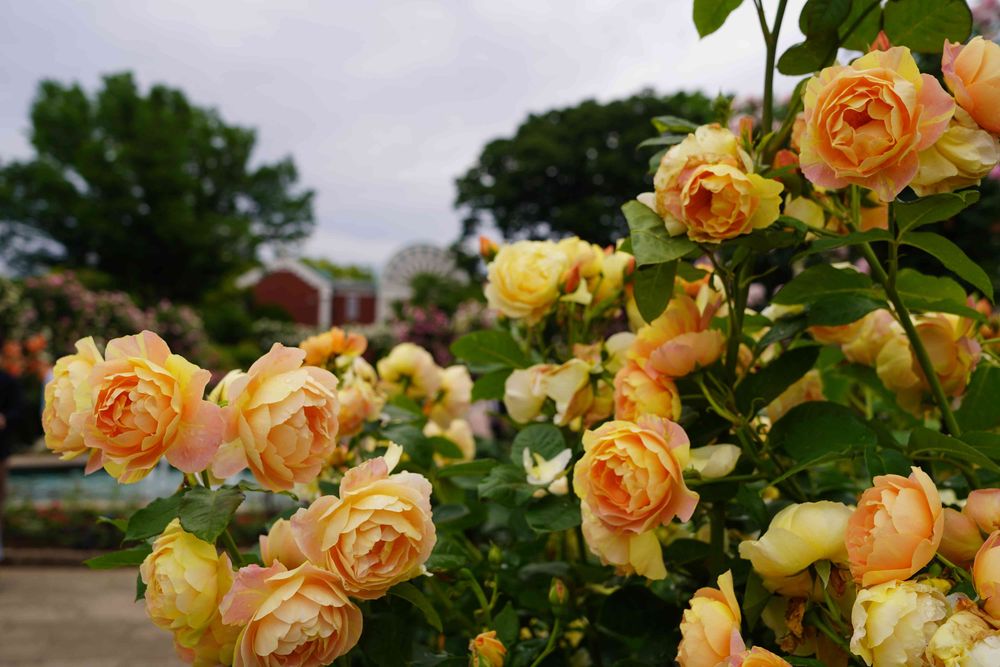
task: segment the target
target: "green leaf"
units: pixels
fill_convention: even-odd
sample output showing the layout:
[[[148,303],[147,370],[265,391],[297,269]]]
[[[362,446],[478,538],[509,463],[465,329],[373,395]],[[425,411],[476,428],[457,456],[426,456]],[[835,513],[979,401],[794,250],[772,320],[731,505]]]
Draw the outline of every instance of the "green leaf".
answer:
[[[452,537],[445,535],[438,538],[431,555],[426,563],[427,570],[436,571],[454,571],[468,564],[469,558],[468,553],[458,541]]]
[[[741,485],[736,496],[739,506],[746,511],[749,518],[758,530],[763,530],[768,526],[770,519],[768,511],[761,497],[759,490],[749,485]]]
[[[627,220],[630,229],[633,252],[638,266],[668,262],[682,257],[698,249],[697,245],[685,236],[672,237],[668,234],[663,219],[654,211],[639,201],[633,200],[623,205],[621,209]]]
[[[873,311],[886,308],[887,304],[885,300],[868,294],[858,293],[822,295],[806,307],[807,323],[811,326],[835,326],[849,324],[858,320]]]
[[[921,198],[912,202],[898,202],[893,205],[893,212],[897,225],[898,233],[902,235],[921,226],[950,219],[969,206],[977,202],[980,196],[977,190],[970,189],[958,192],[938,194]]]
[[[877,447],[873,445],[865,447],[864,460],[869,478],[887,474],[898,474],[907,477],[912,462],[903,454],[897,450]]]
[[[126,518],[114,518],[106,516],[99,516],[96,520],[98,524],[105,524],[113,526],[120,532],[125,533],[127,529],[128,519]]]
[[[694,0],[693,9],[693,17],[695,25],[700,37],[704,38],[718,30],[724,24],[730,13],[742,4],[742,0]]]
[[[830,64],[836,54],[839,41],[836,31],[815,34],[804,41],[793,45],[786,50],[780,57],[777,64],[778,71],[784,74],[793,76],[810,74],[819,70]]]
[[[410,583],[402,583],[394,586],[389,590],[389,594],[403,599],[409,602],[423,614],[428,624],[439,632],[443,632],[443,626],[440,617],[429,600],[420,590]]]
[[[916,456],[923,454],[947,454],[964,462],[973,463],[996,473],[1000,473],[1000,466],[989,457],[974,447],[956,438],[922,427],[917,427],[911,432],[908,445],[909,455]]]
[[[927,232],[911,232],[903,235],[901,242],[921,249],[936,258],[948,269],[971,284],[993,302],[993,287],[989,276],[979,265],[974,262],[953,242],[938,234]]]
[[[760,577],[755,571],[751,569],[748,574],[746,585],[744,592],[742,608],[746,618],[748,628],[752,630],[755,626],[768,602],[770,601],[772,593],[765,588]]]
[[[895,0],[886,4],[883,13],[883,28],[893,45],[906,46],[915,51],[926,53],[941,53],[945,39],[963,44],[968,38],[972,29],[972,14],[965,0]]]
[[[801,316],[779,318],[757,343],[757,349],[762,350],[773,343],[785,340],[793,337],[804,331],[807,327],[806,318]]]
[[[471,399],[474,402],[482,400],[502,400],[505,389],[505,382],[512,372],[513,368],[502,368],[484,374],[477,378],[473,385]]]
[[[799,27],[804,35],[810,36],[832,32],[836,32],[851,12],[851,0],[808,0],[801,11],[799,19]]]
[[[399,444],[415,464],[422,467],[427,467],[431,465],[433,458],[433,449],[429,440],[423,433],[422,429],[412,424],[396,424],[383,429],[382,434],[385,438]]]
[[[1000,460],[1000,433],[977,431],[963,431],[962,436],[962,440],[993,460]]]
[[[530,365],[530,360],[510,334],[504,331],[496,330],[486,330],[473,332],[461,337],[452,344],[450,350],[455,357],[473,365],[496,366],[504,368],[525,368]]]
[[[169,497],[156,499],[143,508],[137,511],[129,518],[124,540],[129,541],[141,540],[161,534],[170,522],[178,516],[182,500],[182,495],[174,495]]]
[[[213,543],[225,531],[237,509],[245,498],[244,492],[232,487],[224,487],[214,490],[204,487],[194,487],[185,493],[180,504],[179,515],[181,526],[187,531],[207,542]]]
[[[686,119],[670,115],[663,115],[652,118],[651,121],[657,132],[679,134],[685,136],[696,131],[699,125]]]
[[[827,264],[817,264],[805,270],[782,287],[772,299],[775,304],[802,304],[809,303],[822,296],[827,296],[838,293],[851,294],[871,294],[872,282],[869,277],[853,269],[839,269]]]
[[[462,451],[456,443],[448,438],[441,436],[428,437],[428,444],[436,454],[447,459],[461,459],[465,456]]]
[[[691,563],[704,561],[708,558],[711,552],[711,545],[700,540],[685,538],[679,538],[671,542],[664,548],[663,553],[665,562],[674,565],[685,565]]]
[[[663,134],[663,135],[647,139],[639,143],[636,148],[639,149],[654,146],[671,146],[679,143],[685,139],[687,135],[673,134]]]
[[[827,251],[838,248],[880,241],[890,241],[894,238],[888,231],[880,229],[873,229],[862,232],[855,232],[842,236],[830,238],[820,238],[811,243],[810,247],[798,255],[803,256]]]
[[[509,601],[494,618],[494,627],[497,633],[497,637],[504,646],[511,646],[517,641],[520,628],[518,614]]]
[[[781,447],[794,461],[806,461],[831,454],[845,452],[863,452],[865,447],[877,444],[877,435],[867,424],[850,409],[842,405],[826,401],[811,401],[793,407],[772,426],[769,436],[771,447]]]
[[[1000,368],[992,365],[985,361],[981,361],[972,375],[970,382],[963,397],[960,409],[955,412],[955,416],[962,430],[969,431],[991,430],[1000,427]]]
[[[527,448],[530,452],[539,454],[547,460],[552,459],[566,448],[565,438],[559,428],[551,424],[538,423],[530,425],[518,432],[513,441],[511,449],[511,460],[518,468],[523,466],[523,456],[522,451]]]
[[[761,370],[748,376],[737,386],[735,394],[736,404],[741,412],[748,413],[755,407],[759,409],[769,404],[789,387],[804,376],[815,364],[821,348],[816,346],[794,348],[781,355]]]
[[[142,544],[131,548],[97,556],[84,561],[84,564],[91,569],[110,569],[114,568],[136,566],[140,565],[143,561],[152,551],[152,546],[148,544]]]
[[[437,475],[439,478],[460,477],[480,477],[489,473],[498,464],[496,460],[492,459],[475,459],[477,460],[448,465],[438,471]]]
[[[134,601],[144,600],[147,587],[145,583],[142,579],[141,573],[137,573],[136,580],[136,593]]]
[[[878,0],[853,0],[850,14],[840,26],[839,31],[843,48],[858,51],[866,52],[877,37],[880,26],[882,12]]]
[[[929,276],[912,269],[903,269],[897,274],[896,289],[904,303],[913,310],[931,312],[946,312],[966,316],[978,320],[982,319],[982,315],[966,305],[966,291],[952,278]]]
[[[648,322],[652,322],[664,312],[672,296],[677,260],[653,265],[641,266],[637,269],[633,277],[634,291],[637,306],[642,317]]]
[[[478,486],[478,491],[480,499],[492,499],[506,506],[514,506],[523,505],[531,496],[535,489],[527,483],[524,471],[518,466],[506,464],[502,464],[494,467]]]
[[[532,503],[525,510],[525,518],[529,526],[538,533],[556,532],[573,528],[581,524],[581,516],[579,504],[570,495],[560,496],[549,495]]]

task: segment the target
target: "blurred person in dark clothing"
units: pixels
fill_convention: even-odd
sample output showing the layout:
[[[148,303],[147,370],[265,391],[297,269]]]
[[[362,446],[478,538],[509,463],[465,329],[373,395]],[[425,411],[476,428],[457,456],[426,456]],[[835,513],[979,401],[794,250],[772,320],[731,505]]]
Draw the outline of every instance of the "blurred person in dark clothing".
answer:
[[[6,495],[7,471],[7,462],[13,447],[14,429],[23,407],[20,387],[16,379],[0,368],[0,561],[3,560],[2,524],[4,503]]]

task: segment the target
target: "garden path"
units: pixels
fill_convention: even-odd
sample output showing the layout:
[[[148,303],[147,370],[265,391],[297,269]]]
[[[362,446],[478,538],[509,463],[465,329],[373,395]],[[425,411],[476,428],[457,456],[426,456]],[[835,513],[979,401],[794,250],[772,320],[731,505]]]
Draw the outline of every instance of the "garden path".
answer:
[[[141,604],[134,603],[136,570],[91,571],[81,567],[0,567],[0,667],[176,667],[183,664],[174,654],[169,635],[150,623]]]

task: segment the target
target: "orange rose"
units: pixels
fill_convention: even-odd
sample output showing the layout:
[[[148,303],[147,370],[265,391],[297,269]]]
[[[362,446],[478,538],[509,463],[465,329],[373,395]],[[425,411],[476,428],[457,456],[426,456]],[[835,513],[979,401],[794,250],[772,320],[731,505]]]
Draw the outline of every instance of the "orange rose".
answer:
[[[735,596],[731,570],[718,577],[718,589],[702,588],[698,590],[683,613],[680,629],[682,638],[678,648],[677,662],[682,667],[716,667],[732,656],[742,654],[745,646],[740,634],[741,612]]]
[[[866,587],[894,580],[905,580],[929,563],[940,544],[944,529],[944,518],[939,494],[932,480],[920,468],[914,467],[908,479],[897,475],[886,475],[873,478],[874,485],[861,495],[857,508],[848,523],[846,540],[851,571],[856,582]]]
[[[665,311],[651,323],[639,329],[626,356],[652,375],[664,374],[672,378],[682,377],[697,369],[714,363],[720,357],[725,345],[725,339],[721,331],[708,328],[720,304],[714,301],[702,310],[687,294],[674,295]]]
[[[318,335],[311,336],[300,342],[298,347],[306,352],[305,364],[316,366],[327,366],[332,358],[344,356],[349,364],[350,359],[362,355],[367,348],[367,339],[362,335],[355,333],[348,333],[339,328],[335,327]],[[342,365],[338,359],[336,365]]]
[[[346,473],[340,487],[341,497],[323,496],[295,514],[291,520],[295,541],[308,559],[337,574],[349,594],[360,599],[374,599],[382,596],[392,586],[421,574],[437,539],[430,506],[431,484],[422,476],[408,471],[389,475],[398,462],[402,450],[394,445],[386,456],[372,459]]]
[[[244,626],[239,636],[232,667],[324,667],[348,652],[356,645],[362,630],[362,616],[360,610],[348,599],[335,575],[308,563],[291,570],[278,562],[266,568],[253,565],[242,568],[220,606],[223,622],[229,625]]]
[[[172,353],[166,343],[154,333],[145,330],[140,334],[113,339],[106,345],[105,361],[94,365],[87,383],[91,386],[91,408],[84,421],[84,445],[101,451],[101,456],[90,460],[94,465],[99,457],[107,471],[121,483],[131,483],[144,479],[163,456],[173,466],[186,473],[201,472],[207,468],[219,447],[225,427],[220,407],[202,398],[211,373]]]
[[[728,666],[731,667],[791,667],[790,663],[773,653],[761,647],[755,647],[737,655],[730,656]]]
[[[979,489],[970,492],[963,510],[963,514],[970,518],[983,533],[989,534],[996,530],[1000,529],[1000,489],[993,488],[991,489]]]
[[[229,405],[224,409],[227,424],[226,441],[213,465],[213,474],[222,479],[248,466],[262,486],[275,491],[291,489],[296,483],[308,483],[314,480],[335,449],[338,424],[337,378],[327,370],[312,366],[301,366],[306,354],[303,350],[275,343],[269,352],[255,362],[246,373],[231,380],[228,387]]]
[[[651,580],[661,580],[667,576],[661,547],[653,529],[638,534],[611,530],[599,519],[594,516],[586,504],[581,504],[582,523],[581,528],[585,542],[592,553],[598,556],[603,564],[613,566],[618,574],[622,576],[637,574]]]
[[[469,642],[470,662],[470,667],[502,667],[507,651],[503,644],[496,638],[496,631],[482,632]]]
[[[259,540],[261,559],[265,566],[271,565],[275,562],[280,562],[288,568],[296,568],[307,560],[295,541],[290,521],[286,519],[278,519],[272,526],[267,535],[260,535]]]
[[[951,508],[943,508],[944,524],[942,539],[938,549],[939,553],[950,561],[963,566],[972,562],[983,542],[980,531],[975,521],[965,514]]]
[[[994,619],[1000,619],[1000,531],[994,531],[986,540],[975,556],[972,572],[974,585],[977,593],[984,601],[984,608]]]
[[[1000,45],[977,36],[964,46],[946,41],[942,55],[942,71],[946,83],[954,95],[959,105],[975,120],[978,125],[995,135],[1000,135],[1000,61]]]
[[[83,439],[83,423],[91,407],[92,400],[89,379],[93,365],[104,361],[91,336],[76,342],[77,353],[60,358],[54,366],[52,380],[44,387],[45,403],[42,418],[46,446],[65,460],[74,458],[88,451]]]
[[[771,422],[775,422],[793,408],[805,402],[824,400],[823,386],[822,379],[818,370],[812,369],[790,386],[780,395],[766,407],[765,411]]]
[[[687,435],[679,425],[666,419],[648,415],[635,422],[610,421],[593,430],[586,431],[583,436],[584,455],[575,466],[573,480],[574,490],[593,515],[613,531],[637,534],[668,523],[676,516],[685,522],[689,519],[698,501],[698,495],[686,488],[682,472],[689,459],[689,443]]]
[[[679,419],[681,414],[681,405],[680,396],[676,386],[670,378],[664,375],[651,377],[634,362],[630,361],[616,373],[614,380],[614,414],[616,419],[634,421],[643,415],[649,414],[674,420]]]
[[[802,136],[801,167],[807,178],[818,186],[834,189],[856,184],[873,190],[882,201],[892,201],[913,179],[919,167],[919,152],[933,145],[946,129],[954,111],[955,102],[932,76],[920,73],[910,51],[904,47],[894,47],[884,51],[873,51],[857,59],[849,66],[834,65],[823,70],[808,82],[804,95],[805,128]]]

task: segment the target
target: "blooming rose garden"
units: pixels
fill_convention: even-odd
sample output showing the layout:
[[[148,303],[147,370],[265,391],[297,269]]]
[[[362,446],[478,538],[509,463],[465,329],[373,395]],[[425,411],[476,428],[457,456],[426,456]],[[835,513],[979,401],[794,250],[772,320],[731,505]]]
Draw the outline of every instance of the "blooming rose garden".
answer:
[[[179,488],[118,522],[123,549],[88,561],[91,568],[137,567],[137,594],[153,623],[172,635],[178,656],[195,665],[315,667],[330,665],[614,666],[749,667],[848,665],[1000,666],[1000,349],[990,277],[938,228],[978,199],[977,185],[1000,163],[1000,45],[971,34],[971,16],[964,0],[808,0],[798,21],[806,40],[779,55],[776,43],[787,3],[755,1],[767,51],[762,114],[697,126],[677,117],[655,117],[654,192],[621,194],[631,234],[607,249],[576,238],[480,244],[496,326],[464,335],[450,347],[459,363],[442,369],[426,349],[402,342],[381,359],[367,361],[365,337],[335,328],[289,347],[278,344],[244,371],[233,370],[218,383],[148,329],[99,344],[88,336],[55,365],[42,419],[48,448],[131,485],[164,460],[185,475]],[[295,506],[273,520],[252,551],[240,550],[229,527],[247,494],[282,494]],[[760,308],[748,308],[751,290],[773,271],[776,252],[790,258],[796,274]],[[694,23],[703,37],[718,29],[741,0],[694,0]],[[501,437],[477,440],[466,417],[476,401],[494,401]],[[774,69],[804,77],[780,113],[774,108]],[[935,258],[943,272],[933,276],[900,265],[913,252]]]

